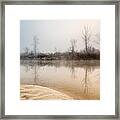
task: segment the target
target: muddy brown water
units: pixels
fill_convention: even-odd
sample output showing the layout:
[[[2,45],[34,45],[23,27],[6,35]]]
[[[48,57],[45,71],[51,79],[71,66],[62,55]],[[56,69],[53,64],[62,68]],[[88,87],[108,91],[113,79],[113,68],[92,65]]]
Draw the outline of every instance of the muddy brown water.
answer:
[[[87,60],[89,61],[77,60],[65,61],[61,60],[47,61],[43,61],[25,60],[21,60],[20,67],[20,84],[41,85],[39,86],[42,86],[47,87],[54,90],[58,91],[67,95],[71,97],[76,100],[99,100],[100,98],[100,61],[98,60]]]

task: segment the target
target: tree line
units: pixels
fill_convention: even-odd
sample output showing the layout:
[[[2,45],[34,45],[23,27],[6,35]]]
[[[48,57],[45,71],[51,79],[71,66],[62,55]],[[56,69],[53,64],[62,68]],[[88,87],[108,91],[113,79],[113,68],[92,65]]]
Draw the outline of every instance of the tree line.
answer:
[[[85,48],[83,50],[79,51],[79,52],[75,50],[76,48],[77,41],[74,39],[70,40],[70,46],[68,50],[69,51],[62,52],[58,52],[56,47],[54,51],[55,52],[49,53],[47,53],[37,52],[38,47],[39,43],[39,40],[37,36],[34,36],[33,39],[33,51],[30,51],[29,48],[26,47],[24,53],[21,53],[20,55],[21,61],[23,58],[23,60],[27,59],[27,60],[31,59],[46,60],[95,60],[93,59],[98,60],[100,59],[100,50],[95,48],[95,47],[89,44],[91,40],[92,35],[90,31],[90,28],[87,24],[82,30],[81,37],[84,43]],[[99,45],[100,44],[99,41],[99,37],[96,42],[95,40],[94,43],[95,44]]]

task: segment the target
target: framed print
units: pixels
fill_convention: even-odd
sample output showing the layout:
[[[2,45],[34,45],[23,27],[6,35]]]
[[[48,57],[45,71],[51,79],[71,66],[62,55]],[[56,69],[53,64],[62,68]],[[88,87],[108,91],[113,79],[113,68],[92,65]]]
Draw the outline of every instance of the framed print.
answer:
[[[2,2],[2,11],[1,15],[2,21],[2,40],[2,61],[1,98],[1,118],[16,119],[55,119],[60,118],[95,119],[99,118],[103,119],[114,118],[119,119],[119,100],[118,93],[119,83],[118,70],[119,30],[119,2],[115,1],[42,1],[17,1],[15,2],[11,1]]]

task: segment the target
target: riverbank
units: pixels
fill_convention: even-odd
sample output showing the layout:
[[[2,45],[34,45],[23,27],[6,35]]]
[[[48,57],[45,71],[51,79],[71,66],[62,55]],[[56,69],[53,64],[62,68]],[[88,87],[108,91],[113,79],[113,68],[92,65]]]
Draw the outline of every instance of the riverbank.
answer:
[[[55,99],[59,100],[57,99],[62,100],[69,100],[67,99],[72,100],[72,98],[71,97],[67,95],[57,91],[49,88],[36,85],[20,85],[20,99],[23,100],[51,100],[49,99],[54,100],[52,99],[56,100]]]

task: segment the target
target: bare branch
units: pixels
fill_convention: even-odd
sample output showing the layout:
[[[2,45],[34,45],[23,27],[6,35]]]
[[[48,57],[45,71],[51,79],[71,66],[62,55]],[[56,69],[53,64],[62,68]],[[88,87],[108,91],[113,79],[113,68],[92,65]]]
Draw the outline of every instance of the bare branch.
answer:
[[[88,50],[88,44],[90,40],[91,36],[90,30],[88,25],[85,25],[83,29],[82,30],[82,36],[81,36],[84,41],[85,45],[85,49],[87,53],[88,52],[87,48]]]

